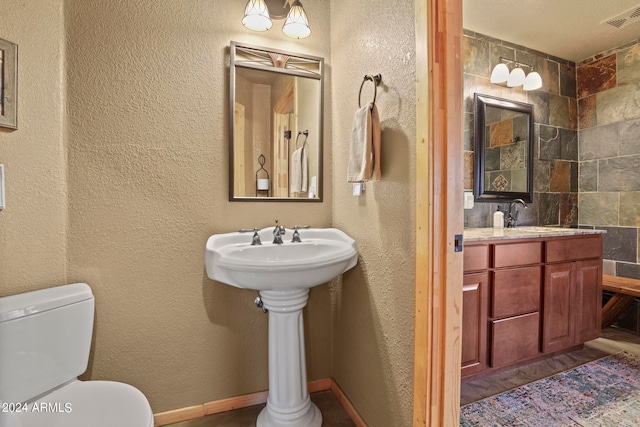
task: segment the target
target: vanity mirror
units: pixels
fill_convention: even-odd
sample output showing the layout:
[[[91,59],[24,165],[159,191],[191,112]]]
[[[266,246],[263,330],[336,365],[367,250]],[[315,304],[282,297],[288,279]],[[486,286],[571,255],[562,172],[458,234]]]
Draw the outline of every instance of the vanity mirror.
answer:
[[[533,202],[533,128],[534,124],[533,105],[476,93],[474,97],[475,107],[474,156],[474,190],[475,200],[481,202],[491,202],[499,200],[511,200],[520,198],[527,202]]]
[[[230,51],[230,141],[229,198],[233,201],[322,201],[323,81],[323,58],[231,42]]]

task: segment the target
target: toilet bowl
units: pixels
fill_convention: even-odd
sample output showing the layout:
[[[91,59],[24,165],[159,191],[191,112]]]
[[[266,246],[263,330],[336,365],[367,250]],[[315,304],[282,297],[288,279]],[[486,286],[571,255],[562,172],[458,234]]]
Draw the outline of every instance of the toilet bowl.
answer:
[[[138,389],[126,384],[110,381],[81,381],[76,378],[86,370],[93,328],[94,300],[90,287],[83,283],[78,283],[0,298],[0,427],[153,427],[154,422],[152,410],[145,396]]]

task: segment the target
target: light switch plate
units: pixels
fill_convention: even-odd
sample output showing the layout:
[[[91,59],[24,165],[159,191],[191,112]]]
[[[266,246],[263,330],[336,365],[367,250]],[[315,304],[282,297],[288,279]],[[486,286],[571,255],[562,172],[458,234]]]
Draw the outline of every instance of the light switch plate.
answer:
[[[4,175],[4,165],[0,163],[0,210],[4,209],[5,207],[5,196]]]
[[[464,209],[472,209],[474,206],[474,197],[472,192],[466,191],[464,193]]]

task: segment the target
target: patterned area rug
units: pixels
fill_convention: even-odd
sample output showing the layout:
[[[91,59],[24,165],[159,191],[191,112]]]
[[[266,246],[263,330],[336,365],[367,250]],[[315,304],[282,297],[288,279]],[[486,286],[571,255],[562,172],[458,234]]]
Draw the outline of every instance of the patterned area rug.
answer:
[[[640,356],[622,352],[529,384],[510,391],[469,404],[461,408],[460,426],[521,426],[544,427],[572,426],[635,427],[640,426]]]

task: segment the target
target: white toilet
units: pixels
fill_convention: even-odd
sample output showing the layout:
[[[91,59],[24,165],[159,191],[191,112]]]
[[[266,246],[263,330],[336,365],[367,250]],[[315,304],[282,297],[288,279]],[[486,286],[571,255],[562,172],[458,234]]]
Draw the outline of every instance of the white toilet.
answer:
[[[87,284],[78,283],[0,298],[0,427],[153,427],[154,422],[152,410],[145,396],[138,389],[126,384],[108,381],[80,381],[76,378],[86,370],[93,331],[94,299],[91,289]]]

